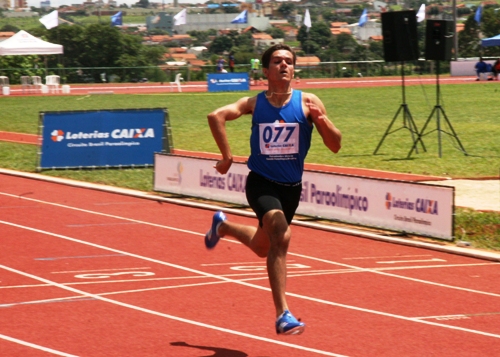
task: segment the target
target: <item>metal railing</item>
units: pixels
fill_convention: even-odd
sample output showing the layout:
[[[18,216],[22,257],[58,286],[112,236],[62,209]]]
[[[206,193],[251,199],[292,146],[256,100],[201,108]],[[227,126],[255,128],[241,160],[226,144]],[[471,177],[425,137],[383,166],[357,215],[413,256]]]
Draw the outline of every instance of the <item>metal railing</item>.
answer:
[[[189,64],[182,66],[166,66],[168,65],[137,67],[88,67],[72,68],[68,67],[46,68],[0,68],[0,76],[7,76],[11,84],[21,84],[21,76],[40,76],[44,78],[48,75],[60,75],[61,84],[86,83],[101,83],[105,82],[118,83],[149,82],[158,82],[162,83],[174,81],[176,73],[181,73],[185,81],[205,81],[209,73],[216,73],[216,65],[194,66]],[[375,61],[340,61],[313,63],[307,64],[302,63],[296,66],[297,74],[302,78],[335,78],[389,76],[397,76],[401,74],[401,66],[403,66],[405,75],[420,74],[435,74],[435,63],[431,61],[422,60],[400,63],[389,63],[381,60]],[[235,72],[250,72],[250,64],[235,65]],[[449,62],[441,62],[440,67],[440,73],[444,74],[449,73],[450,66]]]

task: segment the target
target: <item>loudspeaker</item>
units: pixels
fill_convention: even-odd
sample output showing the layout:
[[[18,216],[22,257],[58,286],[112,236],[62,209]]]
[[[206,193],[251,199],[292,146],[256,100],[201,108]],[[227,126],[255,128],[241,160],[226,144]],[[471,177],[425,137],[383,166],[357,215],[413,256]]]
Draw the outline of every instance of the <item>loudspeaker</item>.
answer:
[[[406,11],[385,12],[381,14],[382,24],[382,29],[384,53],[384,58],[386,62],[396,62],[417,60],[419,56],[418,42],[416,20],[416,14],[415,10],[404,10]]]
[[[451,60],[452,54],[454,30],[453,25],[453,21],[441,20],[426,20],[426,27],[425,56],[426,60],[438,60],[447,61]]]

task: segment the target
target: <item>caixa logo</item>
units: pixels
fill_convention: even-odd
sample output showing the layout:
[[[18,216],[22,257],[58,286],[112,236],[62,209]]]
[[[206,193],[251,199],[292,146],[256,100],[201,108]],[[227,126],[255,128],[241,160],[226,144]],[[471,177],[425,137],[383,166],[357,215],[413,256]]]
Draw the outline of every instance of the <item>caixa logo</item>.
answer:
[[[63,140],[64,136],[64,132],[61,130],[55,130],[51,132],[51,139],[55,142],[59,142]]]
[[[144,128],[140,129],[136,128],[137,129],[116,129],[111,132],[111,137],[114,138],[118,139],[129,138],[153,138],[155,137],[154,133],[154,129],[150,128],[146,129]]]
[[[63,139],[68,140],[95,139],[107,139],[111,138],[116,139],[132,139],[155,138],[154,128],[127,128],[123,129],[115,129],[110,132],[101,132],[97,131],[89,132],[73,132],[69,131],[65,132],[62,130],[56,129],[51,132],[51,139],[55,142],[61,142]]]
[[[395,198],[389,191],[386,195],[386,200],[385,205],[387,210],[394,209],[401,209],[415,211],[421,213],[429,214],[434,215],[438,215],[438,201],[436,200],[425,199],[419,198],[414,201],[410,201],[408,198],[404,199]]]

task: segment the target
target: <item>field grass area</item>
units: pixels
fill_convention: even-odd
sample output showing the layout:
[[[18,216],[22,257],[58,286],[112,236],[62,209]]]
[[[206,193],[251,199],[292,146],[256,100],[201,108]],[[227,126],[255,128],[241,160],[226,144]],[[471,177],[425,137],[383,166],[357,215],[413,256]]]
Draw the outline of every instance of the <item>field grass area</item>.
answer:
[[[35,17],[11,18],[0,18],[0,28],[6,25],[12,25],[28,32],[34,28],[43,27],[43,26],[39,20],[41,17],[33,16]],[[90,15],[92,16],[72,16],[71,18],[75,24],[83,25],[98,24],[98,23],[105,24],[111,24],[111,16],[108,15],[104,16]],[[146,24],[146,18],[153,15],[153,11],[143,14],[127,15],[123,16],[123,24]],[[120,9],[116,9],[116,13],[121,10]],[[63,24],[63,21],[59,22]]]
[[[429,117],[435,105],[435,86],[406,86],[407,103],[418,129],[428,122],[428,134],[423,137],[427,152],[420,151],[407,158],[413,143],[409,130],[405,129],[402,114],[394,120],[393,129],[399,129],[387,136],[377,155],[373,153],[401,104],[401,87],[387,87],[346,89],[339,88],[311,90],[323,100],[331,118],[343,133],[343,147],[337,155],[330,153],[324,146],[316,132],[307,162],[350,167],[369,168],[399,172],[463,178],[498,177],[500,168],[500,123],[497,106],[499,85],[490,82],[471,85],[441,85],[441,104],[457,136],[436,130],[438,123],[438,116]],[[173,93],[151,95],[98,95],[34,97],[0,97],[2,112],[0,119],[0,131],[6,131],[37,134],[39,113],[45,111],[88,110],[126,108],[168,108],[172,129],[174,147],[178,149],[211,152],[218,151],[207,124],[206,116],[211,110],[235,100],[243,95],[254,95],[254,91],[242,93]],[[483,213],[467,210],[457,210],[455,222],[455,234],[457,238],[473,241],[479,247],[500,250],[500,215]],[[43,171],[47,175],[58,176],[147,191],[152,191],[152,169],[133,169],[111,170],[100,169],[96,170],[73,170]],[[29,145],[0,143],[0,167],[32,172],[36,170],[37,148]],[[250,115],[227,124],[233,154],[244,156],[249,154],[248,139],[250,131]],[[439,122],[443,131],[449,132],[446,121],[441,114]],[[439,157],[438,132],[442,137],[442,158]],[[466,155],[458,148],[457,137],[465,148]]]
[[[405,129],[402,114],[395,120],[392,129],[402,128],[387,136],[377,154],[373,154],[401,103],[401,93],[398,87],[327,89],[310,90],[324,100],[329,116],[343,133],[343,148],[337,156],[329,152],[320,141],[319,135],[315,135],[307,162],[343,166],[379,169],[407,173],[424,174],[457,178],[488,177],[498,176],[500,157],[499,125],[496,92],[498,86],[487,83],[474,85],[452,85],[442,86],[442,106],[467,154],[460,151],[455,137],[436,130],[438,122],[436,114],[430,119],[423,139],[427,152],[420,151],[407,158],[413,143],[409,130]],[[172,93],[153,95],[143,95],[19,97],[2,97],[2,114],[0,121],[0,130],[37,134],[39,112],[45,111],[86,110],[124,108],[168,108],[172,127],[174,146],[179,149],[214,152],[218,151],[207,125],[206,116],[211,110],[251,93]],[[418,128],[422,128],[434,107],[434,86],[409,86],[406,90],[408,106]],[[249,155],[248,138],[250,123],[250,115],[227,124],[234,155]],[[442,114],[439,120],[442,129],[450,133]],[[439,132],[442,138],[442,158],[438,154],[439,145],[438,136]]]

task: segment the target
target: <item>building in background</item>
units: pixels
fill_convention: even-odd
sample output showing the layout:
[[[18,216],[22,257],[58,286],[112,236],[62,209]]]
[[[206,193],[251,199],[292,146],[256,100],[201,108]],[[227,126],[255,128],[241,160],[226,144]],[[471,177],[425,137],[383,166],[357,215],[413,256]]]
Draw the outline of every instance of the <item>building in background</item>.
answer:
[[[14,8],[28,8],[28,5],[26,0],[14,0],[15,4]]]
[[[45,0],[47,1],[41,1],[40,4],[40,8],[45,9],[47,9],[51,7],[51,3],[50,0]]]
[[[155,29],[164,31],[171,35],[173,34],[174,28],[173,30],[174,24],[174,16],[170,15],[165,12],[160,12],[155,15],[146,17],[146,25],[148,32]]]
[[[173,15],[161,12],[154,16],[146,17],[146,24],[148,31],[155,29],[162,29],[170,34],[174,33],[185,34],[189,31],[206,31],[210,29],[223,30],[233,30],[240,31],[248,27],[253,27],[260,31],[264,31],[270,27],[270,22],[268,17],[259,16],[255,13],[248,13],[248,23],[231,23],[238,14],[236,13],[222,13],[210,14],[198,13],[192,14],[188,13],[186,17],[186,24],[174,26]]]

